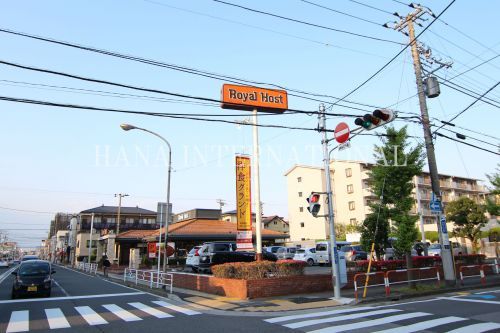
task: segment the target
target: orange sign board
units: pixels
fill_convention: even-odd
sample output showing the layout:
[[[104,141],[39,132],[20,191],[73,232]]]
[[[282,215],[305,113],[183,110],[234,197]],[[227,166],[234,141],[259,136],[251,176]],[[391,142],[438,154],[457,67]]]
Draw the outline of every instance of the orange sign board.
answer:
[[[156,244],[157,243],[151,242],[149,243],[148,244],[148,257],[151,258],[156,258],[157,247]]]
[[[222,88],[222,108],[230,109],[249,110],[258,109],[259,111],[278,112],[284,112],[288,107],[288,103],[287,92],[283,90],[267,89],[249,86],[245,86],[228,84],[224,84]]]
[[[237,230],[252,230],[251,200],[250,158],[242,156],[236,156],[236,185],[237,207]]]

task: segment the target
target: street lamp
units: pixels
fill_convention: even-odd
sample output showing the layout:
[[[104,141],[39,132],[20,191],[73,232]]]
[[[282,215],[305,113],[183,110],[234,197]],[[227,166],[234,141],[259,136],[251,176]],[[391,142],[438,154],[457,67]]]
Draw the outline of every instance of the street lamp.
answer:
[[[170,203],[170,190],[171,170],[172,152],[170,143],[166,139],[160,135],[152,131],[132,125],[128,124],[121,124],[120,127],[125,131],[133,130],[135,129],[147,132],[159,138],[164,142],[165,142],[169,150],[168,175],[167,182],[166,213],[167,214],[165,228],[165,256],[166,264],[168,265],[167,247],[168,229],[169,222],[170,216],[170,209],[169,211]],[[161,249],[159,249],[158,258],[158,266],[157,270],[159,275],[160,268],[161,256]],[[162,230],[161,232],[162,226],[162,219],[160,219],[159,239],[159,243],[161,246]],[[164,271],[165,269],[165,263],[164,265]]]

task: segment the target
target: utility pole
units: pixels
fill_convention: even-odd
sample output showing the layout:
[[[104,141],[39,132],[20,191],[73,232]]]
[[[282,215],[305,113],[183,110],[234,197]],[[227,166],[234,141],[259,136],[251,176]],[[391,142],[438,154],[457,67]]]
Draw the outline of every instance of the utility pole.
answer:
[[[436,199],[442,203],[439,179],[433,141],[432,137],[424,87],[422,77],[421,65],[420,60],[417,42],[415,39],[414,20],[416,20],[426,13],[433,14],[430,10],[420,6],[416,6],[415,10],[399,23],[395,27],[395,29],[402,32],[406,27],[408,31],[408,35],[411,45],[411,49],[417,86],[421,114],[421,118],[424,134],[425,145],[431,181],[432,190]],[[445,279],[447,285],[456,285],[456,278],[449,238],[446,228],[446,221],[441,222],[443,212],[441,211],[437,216],[437,228],[439,235],[440,242],[442,247],[441,254]]]
[[[256,228],[255,226],[256,233],[256,260],[261,262],[262,258],[262,244],[261,229],[262,213],[260,197],[260,182],[259,161],[260,155],[259,150],[258,127],[258,110],[254,108],[253,113],[253,164],[252,173],[254,188],[254,200],[256,219]]]
[[[123,197],[126,197],[130,195],[126,194],[118,193],[119,194],[114,194],[114,196],[119,198],[119,201],[117,215],[116,231],[116,235],[120,234],[119,233],[120,224],[121,216],[121,202]]]
[[[218,204],[221,211],[222,214],[222,210],[225,205],[225,200],[221,199],[216,199],[217,204]]]
[[[325,108],[323,104],[320,105],[319,124],[319,130],[323,132],[323,138],[322,143],[324,158],[324,165],[326,184],[328,215],[330,242],[330,248],[332,271],[332,284],[334,288],[334,295],[335,299],[341,299],[340,288],[339,263],[334,224],[333,200],[330,171],[330,156],[328,148],[328,141],[326,127],[326,121]]]

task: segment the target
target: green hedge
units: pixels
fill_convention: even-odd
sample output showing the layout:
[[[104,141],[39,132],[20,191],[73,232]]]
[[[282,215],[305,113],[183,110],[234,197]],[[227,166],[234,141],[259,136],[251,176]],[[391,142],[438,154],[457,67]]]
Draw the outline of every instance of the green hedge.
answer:
[[[211,269],[215,277],[224,278],[249,280],[262,279],[276,277],[283,277],[299,275],[303,275],[307,263],[303,261],[285,260],[281,260],[276,262],[267,261],[245,262],[227,263],[213,266]]]

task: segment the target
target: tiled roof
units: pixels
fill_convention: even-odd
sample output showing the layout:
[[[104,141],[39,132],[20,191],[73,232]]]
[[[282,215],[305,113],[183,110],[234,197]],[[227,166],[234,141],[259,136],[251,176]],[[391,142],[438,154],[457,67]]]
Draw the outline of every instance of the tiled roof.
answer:
[[[159,233],[158,229],[156,230],[131,230],[123,232],[118,234],[116,238],[119,239],[141,239],[147,237],[154,236],[155,234],[158,235]]]
[[[118,210],[118,206],[103,206],[105,205],[101,206],[82,211],[81,210],[80,214],[88,214],[92,213],[105,214],[117,214]],[[151,215],[155,215],[158,213],[157,212],[137,207],[121,207],[120,212],[122,214]]]
[[[213,235],[228,236],[236,235],[237,231],[237,227],[236,223],[217,220],[197,219],[193,219],[169,225],[168,231],[169,237],[176,236],[209,236]],[[265,229],[261,229],[262,236],[268,238],[288,238],[288,235],[276,231]],[[255,228],[252,228],[253,233],[255,234]],[[165,232],[163,228],[161,232]]]

